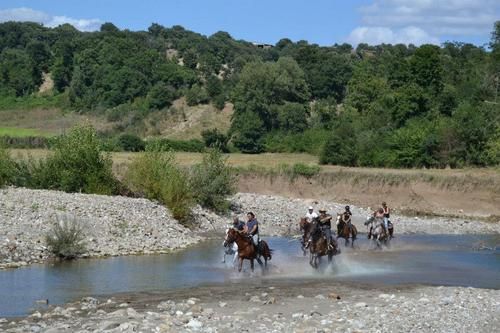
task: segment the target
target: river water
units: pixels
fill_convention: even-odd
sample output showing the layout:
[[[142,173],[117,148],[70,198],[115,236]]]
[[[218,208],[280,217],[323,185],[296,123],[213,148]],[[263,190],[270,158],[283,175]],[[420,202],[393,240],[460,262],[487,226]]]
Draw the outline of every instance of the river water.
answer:
[[[358,246],[355,250],[342,247],[343,253],[335,258],[334,264],[319,272],[309,267],[307,257],[303,257],[298,240],[280,237],[266,238],[274,252],[267,274],[263,276],[257,264],[253,279],[275,279],[277,284],[281,280],[318,278],[344,281],[384,284],[414,283],[436,285],[453,285],[500,289],[500,237],[488,235],[424,235],[402,235],[392,241],[391,248],[373,252],[371,243],[361,235]],[[250,276],[249,268],[246,263],[243,273],[237,273],[231,265],[231,258],[227,257],[227,264],[221,262],[223,252],[220,240],[205,242],[176,253],[166,255],[134,256],[79,260],[71,262],[37,265],[11,270],[0,271],[0,317],[23,316],[39,305],[36,301],[48,299],[50,304],[60,304],[87,296],[102,296],[125,292],[159,291],[173,289],[234,282]]]

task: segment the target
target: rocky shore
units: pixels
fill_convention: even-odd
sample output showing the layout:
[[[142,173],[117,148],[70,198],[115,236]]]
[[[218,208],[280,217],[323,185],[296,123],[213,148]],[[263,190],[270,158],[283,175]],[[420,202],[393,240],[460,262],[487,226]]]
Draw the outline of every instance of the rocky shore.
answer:
[[[433,332],[495,332],[500,330],[500,291],[455,287],[433,287],[413,286],[383,287],[371,285],[349,285],[332,282],[303,282],[299,284],[276,283],[270,282],[263,284],[247,283],[246,289],[235,283],[220,287],[203,287],[167,293],[124,295],[118,295],[109,299],[84,298],[80,301],[34,313],[28,317],[17,320],[0,319],[0,331],[10,333],[33,332],[58,333],[67,332],[230,332]]]
[[[8,188],[0,190],[0,269],[18,267],[47,260],[49,256],[44,239],[46,234],[59,219],[67,217],[74,219],[84,226],[88,252],[83,257],[98,257],[137,254],[165,253],[188,246],[204,239],[203,234],[219,235],[224,232],[231,222],[230,216],[221,216],[200,207],[194,207],[191,224],[194,229],[188,229],[175,220],[165,207],[149,200],[123,197],[80,194],[71,194],[62,192],[19,188]],[[307,211],[307,206],[312,205],[316,208],[325,207],[332,214],[343,211],[343,205],[330,202],[298,199],[248,193],[239,193],[231,198],[233,212],[244,218],[246,211],[254,211],[261,224],[261,233],[267,235],[298,235],[298,218]],[[481,234],[500,234],[500,223],[492,223],[459,219],[433,218],[416,218],[393,215],[392,219],[397,234],[407,233],[456,234],[476,233]],[[351,207],[354,223],[361,232],[366,231],[363,223],[370,212],[367,208]]]
[[[47,260],[49,255],[45,242],[45,236],[56,222],[61,219],[74,219],[83,226],[88,253],[83,257],[94,257],[136,254],[163,253],[188,246],[197,242],[202,238],[177,222],[165,207],[145,199],[138,199],[115,196],[72,194],[62,192],[19,188],[7,188],[0,191],[0,268],[13,268]]]

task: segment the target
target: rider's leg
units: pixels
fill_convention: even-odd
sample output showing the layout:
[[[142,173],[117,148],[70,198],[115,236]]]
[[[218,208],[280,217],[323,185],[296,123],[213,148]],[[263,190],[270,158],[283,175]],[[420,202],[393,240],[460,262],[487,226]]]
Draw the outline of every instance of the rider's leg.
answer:
[[[388,218],[386,217],[385,216],[383,220],[384,222],[385,231],[388,232]]]
[[[260,235],[256,234],[252,236],[252,239],[254,244],[257,249],[258,249],[259,236]]]
[[[333,240],[332,235],[331,228],[325,227],[323,230],[324,232],[329,245],[330,247],[333,243]]]

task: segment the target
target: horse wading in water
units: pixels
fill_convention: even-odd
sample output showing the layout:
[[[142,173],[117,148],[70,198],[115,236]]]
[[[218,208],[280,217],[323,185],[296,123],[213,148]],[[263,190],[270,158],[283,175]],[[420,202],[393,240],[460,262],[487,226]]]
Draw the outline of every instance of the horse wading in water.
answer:
[[[377,249],[381,249],[382,245],[389,246],[390,234],[385,231],[383,218],[371,216],[364,224],[368,227],[368,238],[374,241]]]
[[[232,228],[228,230],[224,243],[224,247],[233,242],[237,244],[238,250],[238,256],[239,260],[238,271],[241,272],[243,264],[244,259],[250,260],[251,267],[252,273],[254,270],[254,260],[256,260],[262,268],[263,263],[262,262],[261,257],[264,258],[264,267],[267,267],[267,261],[272,259],[272,251],[266,242],[262,240],[259,243],[258,249],[254,244],[251,238],[250,238],[243,232],[241,232]]]
[[[222,263],[226,263],[226,256],[228,255],[232,255],[233,257],[232,263],[234,267],[238,256],[238,247],[236,243],[234,242],[230,243],[226,243],[226,241],[224,241],[223,244],[224,249],[224,253],[222,261]],[[226,232],[226,236],[227,234],[230,229],[227,229]]]
[[[304,217],[300,219],[299,226],[301,232],[302,230],[303,234],[301,241],[301,247],[304,257],[306,254],[306,246],[307,242],[311,235],[312,227],[313,229],[313,223],[308,221],[307,218]]]
[[[310,252],[310,265],[317,270],[320,266],[321,261],[321,257],[328,256],[328,263],[331,263],[334,255],[339,254],[340,252],[336,243],[330,245],[325,234],[320,227],[318,219],[316,219],[312,224],[310,235],[311,242],[308,247]]]
[[[354,248],[354,243],[357,238],[357,230],[356,226],[352,224],[352,222],[345,223],[342,219],[342,214],[337,214],[337,239],[340,238],[344,238],[345,240],[345,246],[348,246],[349,242],[349,239],[351,239],[351,247]]]

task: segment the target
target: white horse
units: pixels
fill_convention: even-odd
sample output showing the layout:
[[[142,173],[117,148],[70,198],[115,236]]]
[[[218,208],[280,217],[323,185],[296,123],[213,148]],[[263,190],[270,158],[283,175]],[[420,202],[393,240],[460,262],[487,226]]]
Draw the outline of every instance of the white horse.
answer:
[[[223,241],[224,251],[223,260],[222,258],[222,263],[226,263],[226,255],[233,255],[233,258],[232,263],[235,268],[238,256],[238,247],[236,243],[236,242],[229,243],[225,245],[225,243],[227,242]],[[229,230],[229,229],[226,229],[226,238]]]
[[[389,236],[384,229],[383,225],[384,223],[383,218],[370,216],[364,224],[368,227],[369,238],[371,238],[375,243],[377,249],[381,249],[383,245],[388,246]]]

